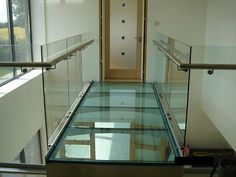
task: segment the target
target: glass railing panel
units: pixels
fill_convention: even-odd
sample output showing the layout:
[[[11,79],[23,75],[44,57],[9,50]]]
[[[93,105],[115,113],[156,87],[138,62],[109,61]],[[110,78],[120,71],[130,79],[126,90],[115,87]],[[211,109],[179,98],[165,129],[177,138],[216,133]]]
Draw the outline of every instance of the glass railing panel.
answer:
[[[5,82],[12,78],[13,78],[13,68],[10,68],[0,67],[0,84]]]
[[[82,38],[83,35],[81,33],[80,35],[69,37],[71,38],[67,38],[67,44],[68,50],[72,50],[80,46],[80,43],[81,45],[83,41]]]
[[[178,126],[184,136],[184,133],[186,125],[185,126],[186,122],[186,110],[187,112],[186,108],[173,108],[171,109],[173,114],[175,118],[176,123],[177,121]]]
[[[109,161],[110,163],[114,162],[123,163],[150,163],[154,162],[156,163],[173,162],[174,158],[174,154],[173,149],[176,147],[172,147],[168,137],[168,131],[160,130],[130,130],[108,129],[88,129],[68,128],[61,139],[57,146],[49,158],[51,160],[67,161],[92,162],[104,162]]]
[[[135,107],[154,108],[158,108],[158,104],[156,98],[154,94],[146,94],[136,93],[138,94],[132,93],[134,94],[126,93],[88,93],[85,100],[82,104],[82,106],[92,106],[111,107]]]
[[[91,32],[87,32],[85,33],[84,33],[74,36],[67,38],[67,45],[68,51],[75,49],[85,42],[87,42],[89,40],[93,39],[92,33]]]
[[[48,138],[51,142],[50,138],[58,126],[64,119],[75,106],[74,101],[78,98],[79,94],[84,87],[87,82],[83,81],[82,70],[82,50],[73,50],[76,49],[86,42],[93,39],[84,38],[89,34],[86,33],[81,34],[57,41],[41,46],[41,57],[43,62],[50,62],[62,56],[67,54],[72,51],[74,52],[65,60],[58,63],[50,68],[46,68],[44,71],[44,81],[45,103],[47,124]],[[59,129],[56,130],[59,131]]]
[[[78,95],[84,87],[85,85],[88,81],[85,81],[83,77],[83,72],[88,72],[84,70],[83,70],[82,66],[83,60],[88,60],[87,56],[84,56],[83,54],[83,50],[79,50],[81,51],[78,51],[73,55],[71,57],[68,61],[68,72],[69,92],[69,100],[70,106],[78,96]],[[78,48],[80,46],[86,42],[90,41],[93,38],[89,38],[90,36],[90,32],[86,32],[88,33],[83,33],[78,35],[67,38],[67,45],[68,51],[71,51]],[[89,48],[85,50],[87,50],[91,53],[95,52],[91,50],[91,47],[87,47]]]
[[[118,93],[150,93],[154,93],[153,86],[152,84],[130,83],[125,84],[125,85],[121,83],[94,83],[92,88],[88,91],[91,92],[101,92]]]
[[[168,102],[171,109],[174,108],[186,108],[186,104],[187,96],[185,93],[168,93],[170,94],[166,94],[165,96],[169,102]]]
[[[62,39],[64,40],[60,40],[53,42],[51,42],[47,44],[41,46],[41,51],[42,49],[41,54],[42,52],[41,59],[42,57],[42,62],[49,62],[67,53],[68,52],[67,43],[67,39]]]
[[[155,109],[135,108],[118,108],[86,107],[80,107],[75,114],[70,125],[70,126],[75,127],[87,127],[94,128],[92,127],[99,128],[131,128],[152,129],[165,129],[165,125],[163,121],[162,116],[159,109]]]
[[[47,126],[48,138],[50,138],[52,134],[58,125],[64,117],[69,108],[69,94],[68,89],[69,85],[68,85],[67,64],[67,60],[59,63],[57,65],[56,69],[52,69],[44,72],[44,83],[45,103],[45,107]]]
[[[79,93],[80,93],[83,88],[85,84],[82,79],[82,57],[80,52],[76,52],[78,53],[76,55],[71,57],[72,58],[68,60],[68,75],[69,93],[69,104],[72,105],[72,104],[76,98],[77,98]]]
[[[157,42],[169,53],[173,56],[177,58],[179,60],[184,63],[190,63],[190,61],[191,49],[190,51],[191,46],[187,44],[172,38],[165,35],[161,33],[158,33],[157,38]]]
[[[169,37],[161,33],[158,33],[157,36],[157,42],[162,45],[162,46],[165,50],[169,50],[170,41]]]
[[[163,65],[156,67],[161,68],[162,76],[159,80],[157,85],[157,89],[162,98],[161,100],[165,106],[166,111],[169,115],[173,117],[173,121],[175,121],[178,126],[180,131],[182,132],[185,130],[187,114],[188,93],[189,81],[189,71],[184,72],[184,71],[178,69],[178,66],[164,54],[162,50],[157,49],[158,53],[158,62]],[[170,54],[178,60],[183,63],[191,63],[190,58],[191,60],[191,53],[192,47],[189,45],[179,41],[158,32],[157,40],[162,47]]]

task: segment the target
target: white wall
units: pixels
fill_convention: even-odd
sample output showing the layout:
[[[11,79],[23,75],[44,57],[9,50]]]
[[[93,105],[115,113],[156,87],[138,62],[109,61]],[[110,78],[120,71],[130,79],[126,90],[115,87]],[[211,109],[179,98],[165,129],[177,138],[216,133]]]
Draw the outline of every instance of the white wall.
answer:
[[[163,78],[157,68],[159,62],[157,60],[157,48],[153,46],[152,40],[157,38],[157,32],[160,32],[180,41],[193,45],[205,45],[207,14],[207,0],[148,0],[148,28],[147,35],[148,33],[147,54],[147,81],[151,82],[154,80],[160,81],[161,78]],[[212,147],[225,147],[227,145],[222,136],[217,130],[202,109],[201,103],[203,71],[195,71],[191,71],[190,96],[189,104],[187,142],[192,147],[200,148],[201,147]],[[198,51],[194,51],[192,58],[193,62],[201,62],[204,58],[204,52],[200,54]]]
[[[204,73],[202,97],[202,108],[206,113],[210,119],[223,135],[234,149],[236,150],[235,128],[236,122],[235,116],[236,112],[235,106],[236,94],[235,89],[236,91],[236,71],[215,71],[213,75],[210,76]],[[207,14],[206,37],[206,45],[215,46],[215,47],[207,49],[206,58],[206,62],[210,62],[214,61],[220,63],[236,63],[236,25],[235,21],[236,13],[236,0],[207,0]]]
[[[41,74],[35,78],[31,80],[14,90],[4,96],[0,97],[0,114],[1,112],[0,119],[0,142],[1,146],[0,157],[0,162],[12,162],[21,151],[25,147],[35,134],[42,126],[44,118],[43,105],[42,84],[41,78]]]
[[[31,22],[32,36],[34,60],[39,61],[41,60],[41,51],[40,46],[46,43],[46,39],[45,22],[45,15],[44,0],[32,0],[30,1],[31,7]]]
[[[193,0],[148,0],[148,16],[147,37],[148,41],[147,46],[147,81],[152,81],[157,79],[158,75],[157,68],[156,70],[157,62],[156,49],[153,45],[152,40],[157,38],[157,33],[160,32],[176,39],[182,41],[186,43],[190,43],[195,45],[199,44],[203,44],[205,39],[206,9],[206,0],[197,0],[199,1]]]
[[[99,1],[89,0],[45,0],[46,16],[46,35],[48,43],[62,39],[64,39],[76,35],[87,32],[91,32],[91,36],[96,40],[94,44],[95,48],[91,50],[91,46],[87,49],[90,55],[85,55],[85,61],[83,61],[83,77],[84,81],[93,79],[91,80],[99,81],[99,59],[98,46],[99,24]]]

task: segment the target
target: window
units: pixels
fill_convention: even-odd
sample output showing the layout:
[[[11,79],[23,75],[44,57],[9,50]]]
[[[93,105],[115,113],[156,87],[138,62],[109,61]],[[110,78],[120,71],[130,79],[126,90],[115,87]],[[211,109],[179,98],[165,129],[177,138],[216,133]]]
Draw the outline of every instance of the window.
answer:
[[[23,62],[32,61],[31,35],[30,34],[30,10],[29,0],[0,0],[0,62]],[[0,85],[22,74],[21,68],[6,68],[0,67]]]

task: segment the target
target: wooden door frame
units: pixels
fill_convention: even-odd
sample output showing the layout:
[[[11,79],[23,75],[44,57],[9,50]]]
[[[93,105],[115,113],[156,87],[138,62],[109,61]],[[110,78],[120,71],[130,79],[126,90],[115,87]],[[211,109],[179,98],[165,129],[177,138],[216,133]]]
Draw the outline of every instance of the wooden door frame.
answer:
[[[108,79],[110,78],[106,77],[110,75],[109,70],[110,63],[109,60],[107,62],[107,58],[111,55],[107,51],[103,52],[103,47],[107,48],[107,46],[110,46],[110,41],[109,37],[110,35],[110,30],[107,30],[107,26],[108,26],[110,20],[109,9],[107,8],[104,9],[104,6],[103,2],[106,3],[105,7],[110,6],[110,0],[100,0],[99,3],[99,23],[100,31],[99,29],[100,45],[100,80],[103,81]],[[146,20],[147,12],[147,0],[143,0],[140,2],[139,0],[137,1],[139,6],[140,6],[141,4],[142,8],[138,7],[139,11],[137,11],[138,19],[141,18],[140,22],[142,27],[138,28],[137,29],[137,34],[141,31],[142,40],[142,44],[136,44],[140,46],[138,47],[137,48],[137,52],[141,56],[137,56],[141,59],[136,60],[139,62],[136,62],[137,74],[133,75],[133,77],[124,80],[132,80],[145,81],[146,51],[146,28],[147,24]],[[103,32],[102,28],[106,28],[106,32],[104,35]],[[124,73],[124,75],[128,74],[128,75],[132,73]],[[105,9],[105,18],[104,15],[104,11]],[[105,26],[103,23],[105,20]],[[106,45],[104,46],[104,40]],[[119,76],[123,77],[121,76],[119,72]],[[143,52],[138,52],[138,51],[142,51]]]

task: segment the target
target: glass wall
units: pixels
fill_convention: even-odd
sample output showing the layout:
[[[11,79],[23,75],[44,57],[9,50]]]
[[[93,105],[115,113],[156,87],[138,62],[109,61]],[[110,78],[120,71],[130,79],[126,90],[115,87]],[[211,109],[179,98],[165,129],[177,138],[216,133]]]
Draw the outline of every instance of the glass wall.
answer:
[[[24,62],[28,61],[32,61],[31,41],[30,30],[30,21],[29,0],[0,0],[0,62],[9,62],[20,61]],[[11,79],[17,76],[23,72],[20,68],[0,68],[0,85]]]

